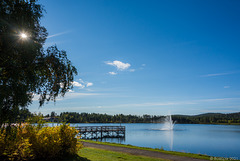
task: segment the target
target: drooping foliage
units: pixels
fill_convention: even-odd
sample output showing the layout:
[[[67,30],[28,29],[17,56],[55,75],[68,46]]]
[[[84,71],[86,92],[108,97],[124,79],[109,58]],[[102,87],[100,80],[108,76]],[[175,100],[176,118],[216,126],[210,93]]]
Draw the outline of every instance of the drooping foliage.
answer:
[[[63,96],[72,86],[71,82],[73,81],[74,76],[77,72],[76,68],[72,65],[70,60],[68,59],[65,51],[60,50],[55,46],[51,46],[46,50],[42,49],[48,34],[45,27],[41,26],[40,19],[42,18],[44,11],[42,6],[36,2],[38,0],[0,0],[0,125],[5,122],[12,122],[16,120],[16,115],[21,108],[27,106],[32,103],[33,96],[37,95],[39,98],[40,107],[47,101],[54,100],[60,95]]]

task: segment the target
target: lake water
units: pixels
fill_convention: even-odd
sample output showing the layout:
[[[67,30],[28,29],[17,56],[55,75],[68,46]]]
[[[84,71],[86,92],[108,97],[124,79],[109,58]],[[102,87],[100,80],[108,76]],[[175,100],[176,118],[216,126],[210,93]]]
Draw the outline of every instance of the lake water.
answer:
[[[122,124],[122,126],[126,126],[126,135],[125,139],[120,139],[112,138],[104,139],[103,141],[120,143],[125,144],[129,144],[142,147],[161,148],[165,150],[170,150],[174,151],[187,152],[201,154],[206,154],[211,156],[222,157],[232,157],[236,159],[240,159],[240,125],[213,125],[191,124],[176,124],[173,131],[161,130],[163,124],[136,123],[138,124]],[[73,126],[119,126],[119,124],[70,124]]]

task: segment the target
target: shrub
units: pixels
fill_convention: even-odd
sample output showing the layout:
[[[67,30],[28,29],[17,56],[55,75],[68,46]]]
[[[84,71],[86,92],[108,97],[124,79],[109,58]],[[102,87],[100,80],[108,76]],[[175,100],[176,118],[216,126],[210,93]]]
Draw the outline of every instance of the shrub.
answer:
[[[30,160],[34,159],[49,160],[55,159],[65,155],[76,154],[78,150],[83,146],[76,137],[78,132],[75,128],[65,124],[59,126],[53,127],[45,127],[39,128],[39,126],[34,126],[30,124],[26,124],[24,125],[11,127],[5,128],[5,127],[0,129],[0,159],[4,158],[8,160]]]
[[[30,147],[31,145],[28,138],[25,138],[23,137],[22,128],[21,126],[13,126],[9,127],[10,126],[1,128],[0,133],[0,157],[3,158],[8,158],[8,160],[29,160],[33,158],[33,155],[32,150]]]
[[[60,133],[61,145],[62,154],[76,154],[78,150],[82,147],[82,144],[78,141],[80,140],[80,136],[77,137],[79,138],[74,137],[78,134],[78,131],[74,128],[70,127],[69,125],[63,124],[62,126],[61,124],[59,131],[60,129]]]
[[[3,129],[0,129],[0,156],[3,156],[4,150],[6,146],[5,142],[6,134],[5,129],[1,128]]]

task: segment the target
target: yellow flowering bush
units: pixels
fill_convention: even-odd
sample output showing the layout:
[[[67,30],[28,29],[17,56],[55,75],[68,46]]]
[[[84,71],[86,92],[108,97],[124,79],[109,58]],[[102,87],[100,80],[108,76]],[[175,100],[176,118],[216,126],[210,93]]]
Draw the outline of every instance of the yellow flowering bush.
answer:
[[[82,146],[82,144],[78,141],[80,140],[79,137],[81,136],[78,136],[78,138],[74,137],[78,134],[78,131],[76,129],[69,126],[65,124],[64,124],[59,127],[60,133],[59,131],[60,137],[60,141],[62,149],[61,149],[63,154],[73,154],[77,153],[77,152]]]
[[[13,126],[11,127],[5,127],[0,129],[0,159],[5,160],[29,160],[33,158],[33,154],[32,152],[31,145],[28,138],[24,138],[22,134],[22,127],[20,126]]]
[[[0,129],[0,156],[3,156],[3,153],[6,145],[5,142],[6,134],[5,129]]]
[[[0,160],[29,160],[36,159],[47,160],[51,160],[65,155],[72,154],[76,154],[78,150],[82,147],[82,145],[77,137],[78,132],[75,128],[65,124],[59,126],[53,127],[45,127],[39,128],[38,126],[34,126],[30,124],[25,124],[25,125],[3,128],[0,129]]]

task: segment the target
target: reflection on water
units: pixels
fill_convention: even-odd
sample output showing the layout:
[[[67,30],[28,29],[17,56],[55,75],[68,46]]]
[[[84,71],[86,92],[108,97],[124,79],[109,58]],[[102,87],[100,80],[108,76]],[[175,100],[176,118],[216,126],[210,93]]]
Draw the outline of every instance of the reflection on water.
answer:
[[[125,137],[121,137],[123,138],[106,138],[92,139],[90,140],[105,142],[110,142],[122,144],[125,143]]]
[[[163,136],[166,141],[168,144],[169,150],[171,150],[172,152],[173,148],[173,143],[174,133],[175,129],[166,130],[165,125],[162,126],[165,128],[155,129],[148,129],[151,130],[158,131],[164,135],[160,135],[158,136],[161,137]]]
[[[176,124],[173,131],[160,130],[163,126],[162,124],[152,123],[147,124],[141,123],[137,124],[122,124],[122,126],[126,126],[126,134],[125,138],[103,138],[102,141],[112,142],[124,144],[129,144],[137,146],[145,147],[158,148],[164,148],[164,150],[182,151],[187,152],[199,154],[205,154],[213,156],[222,157],[235,157],[240,158],[240,125],[210,125],[188,124]],[[120,124],[71,124],[71,126],[117,126]]]
[[[163,132],[165,137],[169,144],[169,148],[172,152],[173,148],[173,140],[174,130],[170,130],[166,131],[161,131]]]

